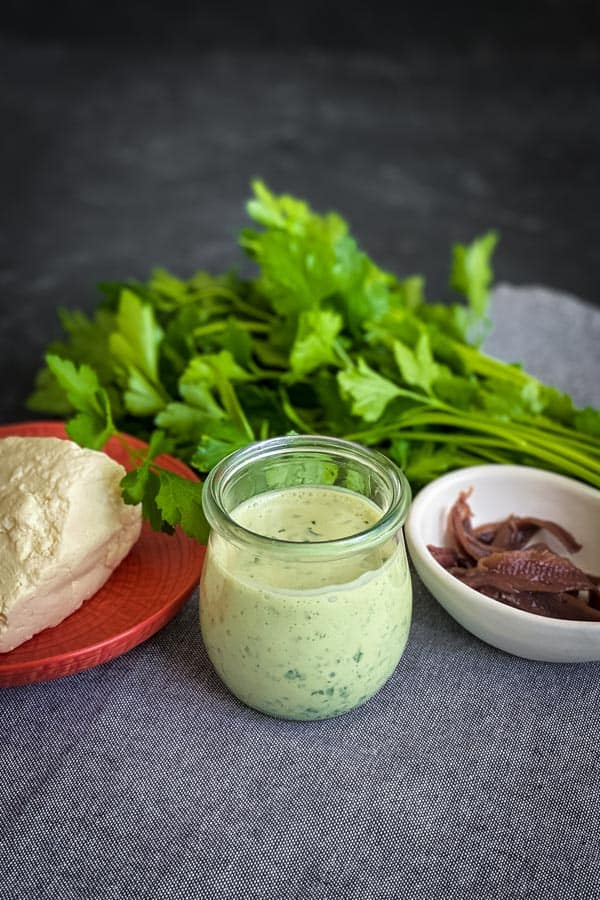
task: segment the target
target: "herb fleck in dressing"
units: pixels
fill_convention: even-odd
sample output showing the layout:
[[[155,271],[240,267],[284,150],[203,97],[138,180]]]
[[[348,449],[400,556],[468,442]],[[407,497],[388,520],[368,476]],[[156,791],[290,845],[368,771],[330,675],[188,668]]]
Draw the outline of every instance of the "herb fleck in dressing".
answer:
[[[232,518],[248,530],[279,541],[316,543],[314,562],[242,551],[213,532],[201,583],[201,627],[208,654],[222,680],[244,703],[281,718],[308,719],[338,715],[367,700],[386,682],[395,667],[407,641],[411,612],[411,586],[401,535],[377,548],[358,551],[351,557],[332,559],[320,554],[318,544],[364,532],[381,518],[381,510],[367,498],[341,488],[326,486],[301,486],[263,493],[246,501],[232,511]]]

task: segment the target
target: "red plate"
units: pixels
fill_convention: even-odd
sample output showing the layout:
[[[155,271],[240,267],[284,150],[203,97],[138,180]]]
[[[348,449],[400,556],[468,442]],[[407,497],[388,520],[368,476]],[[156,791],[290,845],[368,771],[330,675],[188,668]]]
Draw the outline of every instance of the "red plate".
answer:
[[[102,588],[78,610],[55,627],[46,629],[8,653],[0,654],[0,686],[6,687],[50,680],[99,665],[128,651],[153,635],[177,613],[198,582],[205,549],[178,529],[173,536],[154,532],[145,521],[139,540]],[[0,438],[13,435],[66,437],[63,423],[42,421],[0,426]],[[156,460],[167,469],[197,481],[196,475],[182,462],[167,455]],[[112,437],[104,448],[108,455],[124,465],[128,465],[126,450]],[[136,448],[144,448],[144,442],[129,436],[127,441]]]

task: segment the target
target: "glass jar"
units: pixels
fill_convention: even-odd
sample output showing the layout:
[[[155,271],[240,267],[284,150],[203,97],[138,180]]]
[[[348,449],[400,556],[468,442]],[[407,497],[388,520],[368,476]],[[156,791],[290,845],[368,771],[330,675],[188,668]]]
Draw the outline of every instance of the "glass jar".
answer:
[[[366,701],[386,682],[396,666],[407,641],[411,621],[412,593],[402,530],[412,496],[405,476],[384,455],[354,443],[330,437],[295,435],[258,442],[233,453],[212,469],[204,485],[203,505],[211,530],[200,588],[200,624],[207,653],[222,681],[244,703],[272,716],[301,720],[335,717]]]

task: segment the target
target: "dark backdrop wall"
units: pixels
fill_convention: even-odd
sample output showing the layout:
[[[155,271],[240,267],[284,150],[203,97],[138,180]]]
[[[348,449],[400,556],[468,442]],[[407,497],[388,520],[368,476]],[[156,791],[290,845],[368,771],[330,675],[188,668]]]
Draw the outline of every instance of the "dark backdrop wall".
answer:
[[[415,41],[454,46],[459,51],[466,51],[470,45],[501,44],[507,47],[553,46],[564,49],[591,45],[600,21],[600,5],[594,0],[456,0],[452,2],[433,0],[387,3],[328,0],[285,3],[270,0],[260,3],[144,0],[46,3],[39,0],[5,0],[1,15],[7,32],[28,37],[80,40],[108,39],[122,41],[140,40],[163,44],[172,41],[208,48],[283,48],[312,47],[386,51],[393,54],[407,48]]]
[[[349,219],[361,243],[382,264],[401,274],[426,272],[430,297],[446,297],[449,245],[493,226],[502,234],[495,265],[498,280],[521,284],[542,283],[599,303],[600,50],[597,38],[600,6],[595,0],[397,3],[385,12],[382,5],[352,2],[235,4],[175,2],[40,3],[29,0],[5,0],[0,9],[0,106],[4,128],[0,151],[0,356],[10,385],[5,417],[23,417],[25,398],[44,347],[57,332],[56,307],[94,307],[96,281],[144,276],[158,264],[185,275],[201,267],[216,272],[240,263],[235,237],[245,223],[244,206],[252,176],[262,175],[274,189],[299,194],[321,209],[337,209]]]

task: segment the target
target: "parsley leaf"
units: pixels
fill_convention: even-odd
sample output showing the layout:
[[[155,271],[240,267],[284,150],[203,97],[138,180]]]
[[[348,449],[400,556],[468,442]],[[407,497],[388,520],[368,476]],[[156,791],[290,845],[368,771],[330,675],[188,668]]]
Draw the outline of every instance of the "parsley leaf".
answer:
[[[152,433],[146,454],[140,464],[122,479],[121,484],[124,500],[130,504],[137,504],[141,502],[143,515],[154,530],[171,533],[179,524],[187,535],[196,539],[202,543],[206,542],[208,535],[208,526],[202,510],[202,484],[183,477],[154,463],[157,456],[172,450],[172,444],[161,430]]]
[[[488,303],[488,293],[493,275],[491,265],[491,258],[498,241],[498,236],[496,232],[491,231],[467,245],[458,243],[454,245],[452,252],[452,264],[450,280],[452,287],[462,293],[468,300],[470,306],[477,315],[483,316],[487,313]]]
[[[117,330],[110,335],[109,346],[112,357],[125,369],[127,386],[124,395],[126,409],[134,415],[143,416],[155,413],[164,407],[168,395],[160,383],[158,364],[158,350],[163,337],[163,331],[156,320],[151,306],[145,303],[128,288],[121,292],[116,319]]]
[[[121,484],[125,501],[131,505],[135,505],[143,501],[151,472],[150,466],[155,457],[162,453],[170,452],[172,446],[165,436],[164,432],[157,430],[152,433],[146,452],[136,468],[126,474],[122,480]]]
[[[335,349],[335,341],[342,327],[343,322],[340,315],[330,310],[324,309],[312,309],[301,313],[298,320],[298,329],[296,338],[290,354],[290,362],[291,372],[294,377],[302,377],[322,365],[339,364]]]
[[[67,432],[70,438],[83,446],[93,449],[101,449],[112,434],[116,431],[112,418],[110,404],[107,393],[101,386],[95,371],[85,364],[77,367],[69,360],[62,359],[49,353],[45,358],[49,369],[54,376],[59,386],[64,392],[69,403],[78,413],[67,423]]]
[[[463,294],[468,300],[469,308],[458,307],[455,313],[460,330],[466,335],[472,332],[471,339],[476,343],[480,343],[486,335],[490,327],[487,317],[489,290],[493,275],[490,261],[498,240],[497,232],[491,231],[467,245],[455,244],[452,250],[452,262],[450,278],[451,287]]]
[[[210,434],[203,434],[191,460],[192,465],[202,471],[209,471],[215,464],[234,451],[249,444],[249,439],[247,433],[237,428],[234,424],[227,422],[220,422],[213,425]]]
[[[439,366],[435,363],[432,353],[428,334],[424,332],[419,336],[414,350],[399,340],[395,340],[393,344],[394,357],[404,380],[409,385],[421,388],[427,393],[432,393],[432,385],[439,375]]]
[[[363,359],[359,358],[356,367],[350,368],[340,372],[337,377],[342,396],[352,401],[351,411],[354,415],[359,416],[367,422],[375,422],[380,418],[389,402],[402,393],[400,388],[371,369]]]
[[[193,482],[165,469],[158,469],[155,473],[158,477],[160,485],[154,499],[157,507],[166,523],[173,528],[179,524],[186,534],[205,544],[208,538],[209,529],[202,510],[202,484],[198,482]]]

